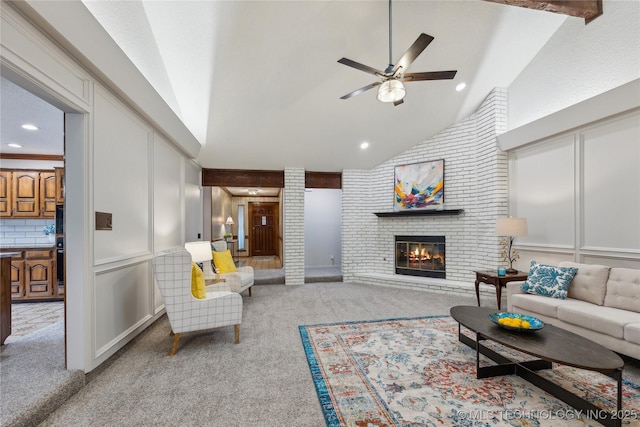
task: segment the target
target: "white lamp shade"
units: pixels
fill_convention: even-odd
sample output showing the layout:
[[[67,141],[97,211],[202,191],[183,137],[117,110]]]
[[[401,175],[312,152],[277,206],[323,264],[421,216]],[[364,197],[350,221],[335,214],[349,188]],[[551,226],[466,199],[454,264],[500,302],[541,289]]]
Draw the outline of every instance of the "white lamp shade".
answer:
[[[185,249],[190,253],[192,257],[192,261],[198,263],[212,260],[212,250],[210,242],[206,241],[196,241],[192,242],[185,242]]]
[[[496,236],[508,236],[512,237],[523,236],[528,236],[527,221],[525,218],[519,218],[509,217],[507,218],[498,218],[496,221]]]
[[[234,223],[234,222],[231,216],[229,216],[226,221],[226,224],[229,225],[233,225]]]
[[[403,83],[400,80],[391,79],[386,81],[381,84],[378,90],[377,99],[381,102],[395,102],[399,101],[403,99],[406,93]]]

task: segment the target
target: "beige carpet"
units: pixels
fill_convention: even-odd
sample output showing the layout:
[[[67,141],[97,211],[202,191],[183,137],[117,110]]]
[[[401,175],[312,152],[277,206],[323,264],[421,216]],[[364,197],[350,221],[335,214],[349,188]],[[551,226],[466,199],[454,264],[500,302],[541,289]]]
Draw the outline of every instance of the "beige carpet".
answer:
[[[452,296],[392,288],[340,283],[317,283],[298,286],[273,285],[253,286],[253,297],[243,297],[244,302],[240,344],[233,345],[233,328],[229,327],[205,333],[184,334],[176,357],[167,357],[172,341],[166,316],[160,319],[117,355],[87,376],[88,384],[68,400],[60,398],[54,402],[60,407],[43,422],[43,426],[243,426],[325,426],[324,420],[301,343],[298,326],[304,324],[448,314],[450,306],[464,304],[475,305],[475,298]],[[625,377],[640,383],[640,370],[637,364],[625,368]],[[36,377],[30,389],[32,393],[39,385]],[[58,348],[62,348],[62,334],[58,336]],[[488,297],[482,304],[496,304]],[[8,379],[3,372],[3,386]],[[12,380],[19,382],[21,376]]]

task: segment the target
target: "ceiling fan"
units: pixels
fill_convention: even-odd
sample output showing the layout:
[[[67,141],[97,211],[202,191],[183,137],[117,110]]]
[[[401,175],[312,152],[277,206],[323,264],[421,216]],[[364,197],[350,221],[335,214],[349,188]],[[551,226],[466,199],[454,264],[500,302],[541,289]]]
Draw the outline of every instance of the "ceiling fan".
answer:
[[[377,99],[382,102],[391,102],[396,106],[403,103],[403,99],[406,93],[403,82],[410,82],[428,80],[436,80],[453,79],[458,71],[448,71],[406,73],[408,68],[422,52],[434,39],[432,36],[422,33],[403,55],[394,66],[392,62],[392,13],[391,0],[389,0],[389,64],[385,71],[381,71],[346,58],[342,58],[337,62],[377,76],[382,80],[370,84],[347,94],[339,99],[347,99],[364,92],[377,86],[380,86],[378,90]]]

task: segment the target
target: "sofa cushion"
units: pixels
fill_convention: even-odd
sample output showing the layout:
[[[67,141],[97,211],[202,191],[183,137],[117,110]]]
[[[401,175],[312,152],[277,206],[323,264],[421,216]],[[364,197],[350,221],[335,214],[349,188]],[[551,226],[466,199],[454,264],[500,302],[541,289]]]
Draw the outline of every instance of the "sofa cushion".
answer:
[[[631,323],[640,322],[640,314],[629,311],[621,310],[605,306],[597,306],[593,304],[578,300],[570,300],[558,307],[557,318],[565,322],[619,339],[624,339],[624,329],[626,325]]]
[[[518,309],[524,310],[531,313],[535,313],[552,318],[557,318],[557,310],[558,306],[566,302],[566,300],[545,297],[545,296],[526,294],[514,294],[510,296],[511,300],[510,304],[517,313]]]
[[[577,272],[569,286],[567,297],[593,303],[602,306],[604,302],[607,281],[611,267],[602,265],[583,264],[571,262],[560,262],[559,267],[570,267],[577,268]]]
[[[612,268],[609,277],[605,296],[604,305],[610,307],[618,308],[635,312],[640,313],[640,269],[616,268]]]
[[[568,289],[571,281],[578,270],[573,267],[557,267],[549,265],[541,264],[536,261],[531,261],[531,265],[527,279],[521,288],[526,292],[553,298],[566,299]]]
[[[237,270],[234,262],[232,258],[230,250],[227,250],[219,252],[217,251],[212,251],[212,256],[214,265],[218,269],[221,274],[228,273],[236,272]]]
[[[640,322],[635,323],[627,324],[624,329],[624,334],[625,340],[640,345]]]
[[[221,276],[226,279],[230,276],[228,275],[233,275],[239,278],[240,283],[242,288],[243,288],[250,284],[254,279],[254,274],[238,269],[238,271],[237,272],[224,274]]]

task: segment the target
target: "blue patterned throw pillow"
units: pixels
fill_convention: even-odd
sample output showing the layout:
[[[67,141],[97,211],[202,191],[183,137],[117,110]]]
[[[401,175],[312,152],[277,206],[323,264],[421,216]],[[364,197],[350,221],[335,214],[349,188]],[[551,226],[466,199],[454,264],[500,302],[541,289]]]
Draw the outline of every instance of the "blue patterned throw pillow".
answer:
[[[560,299],[566,299],[569,285],[573,278],[577,272],[577,268],[571,267],[558,267],[542,264],[535,261],[531,261],[531,265],[527,280],[521,287],[525,292]]]

